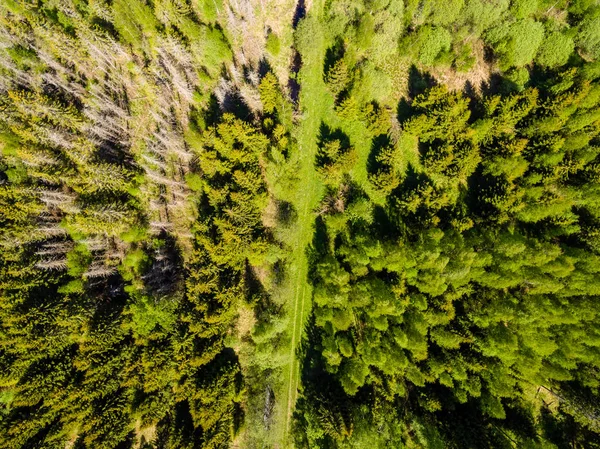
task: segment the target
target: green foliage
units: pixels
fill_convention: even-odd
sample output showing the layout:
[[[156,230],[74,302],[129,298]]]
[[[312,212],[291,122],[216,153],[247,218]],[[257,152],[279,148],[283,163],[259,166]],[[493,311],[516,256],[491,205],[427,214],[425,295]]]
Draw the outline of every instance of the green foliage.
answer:
[[[506,73],[506,81],[512,84],[507,89],[509,92],[513,90],[519,91],[523,90],[530,79],[530,74],[528,69],[524,67],[510,69]]]
[[[511,72],[511,79],[520,92],[472,100],[438,85],[413,98],[404,120],[398,142],[382,139],[383,147],[375,150],[378,171],[370,178],[385,200],[385,209],[376,211],[374,205],[382,201],[371,192],[366,195],[346,178],[328,177],[329,192],[321,208],[326,237],[313,269],[316,339],[312,347],[320,354],[310,362],[319,363],[351,403],[350,420],[358,420],[360,407],[367,406],[374,421],[378,402],[409,404],[403,413],[431,417],[433,423],[447,422],[442,413],[461,404],[477,411],[471,420],[495,419],[499,430],[483,437],[491,441],[510,433],[515,441],[531,444],[531,433],[516,431],[509,416],[521,407],[532,416],[532,428],[543,425],[533,417],[543,406],[526,392],[548,383],[564,389],[581,366],[589,362],[588,356],[576,350],[569,334],[591,326],[586,315],[598,316],[591,308],[580,314],[574,311],[587,293],[595,296],[598,286],[587,260],[598,258],[593,245],[581,249],[580,231],[589,210],[596,210],[596,199],[578,194],[576,186],[588,185],[586,192],[596,191],[584,173],[597,156],[597,150],[583,156],[600,127],[591,124],[596,119],[597,93],[575,68],[535,89],[523,85],[536,82],[525,68]],[[420,429],[419,444],[463,444],[462,435],[457,429],[430,435]],[[339,140],[322,146],[320,154],[324,160],[339,155]],[[354,447],[360,440],[355,432],[334,447]],[[304,425],[318,436],[310,417],[305,416]],[[309,388],[319,388],[308,379]]]
[[[232,52],[228,42],[222,31],[218,28],[206,27],[202,27],[202,31],[199,37],[202,43],[202,58],[204,65],[208,70],[211,77],[217,76],[221,69],[223,63],[231,59],[232,57]]]
[[[465,4],[465,0],[453,0],[449,1],[435,1],[430,4],[431,15],[428,21],[435,25],[443,26],[444,25],[448,25],[458,20],[461,16],[463,8]]]
[[[510,12],[518,19],[523,19],[528,17],[533,14],[538,10],[539,6],[539,0],[511,0]]]
[[[123,233],[119,236],[123,241],[127,243],[131,243],[138,242],[144,240],[147,236],[147,230],[141,227],[133,227]]]
[[[155,336],[172,330],[177,318],[175,314],[174,305],[155,303],[152,299],[145,297],[141,297],[130,305],[131,323],[132,332],[137,336],[146,337],[153,335]]]
[[[568,60],[574,49],[574,43],[572,38],[560,33],[553,33],[553,34],[546,36],[542,44],[536,57],[536,62],[542,65],[552,68],[564,65]]]
[[[269,33],[266,40],[266,49],[270,54],[274,56],[278,56],[280,52],[281,46],[280,40],[278,36],[277,35],[273,33]]]
[[[596,8],[590,12],[586,12],[579,29],[576,40],[577,44],[589,58],[594,59],[600,58],[600,9]]]
[[[201,0],[197,2],[193,2],[193,5],[198,8],[200,18],[205,22],[216,22],[219,11],[223,8],[223,0]]]
[[[478,0],[467,0],[465,3],[464,16],[471,26],[480,33],[486,31],[493,25],[503,18],[510,5],[510,0],[496,0],[492,1]]]
[[[135,445],[134,429],[142,427],[158,430],[143,447],[223,447],[230,442],[239,390],[237,360],[224,350],[226,332],[235,318],[234,300],[247,292],[238,285],[214,284],[214,271],[200,271],[215,231],[204,227],[205,220],[220,219],[211,213],[198,220],[201,198],[192,197],[191,187],[203,194],[206,183],[193,169],[199,167],[188,144],[190,118],[216,84],[209,74],[220,74],[222,64],[233,56],[216,17],[220,2],[83,2],[67,0],[23,7],[12,3],[0,6],[0,28],[7,41],[0,54],[2,61],[0,195],[0,323],[0,347],[2,394],[0,447],[83,447],[113,448]],[[267,252],[268,242],[259,229],[248,240],[248,255],[254,262]],[[252,197],[256,180],[247,172],[234,173],[231,179]],[[239,204],[248,204],[247,197],[231,192]],[[237,160],[236,149],[230,148],[230,160]],[[258,224],[261,209],[251,213]],[[265,207],[263,196],[254,205]],[[195,244],[205,250],[198,257]],[[252,164],[260,178],[259,163]],[[208,285],[215,285],[215,290],[201,290]],[[204,135],[193,144],[206,142]],[[249,147],[258,141],[248,138]]]
[[[445,28],[425,26],[420,29],[417,38],[419,47],[418,58],[419,62],[425,65],[430,66],[435,64],[436,60],[440,55],[442,53],[450,50],[451,42],[451,35]]]
[[[42,0],[31,3],[4,1],[0,6],[0,444],[1,448],[204,448],[288,446],[322,448],[597,447],[600,352],[598,297],[600,293],[600,30],[598,2],[537,0],[345,0],[299,5],[292,25],[272,2],[224,2],[220,0]],[[254,33],[266,38],[266,48],[251,45]],[[281,47],[293,35],[293,49]]]
[[[366,63],[362,68],[361,73],[360,85],[359,89],[365,101],[374,101],[381,104],[388,102],[393,93],[392,80],[384,71],[371,64]]]
[[[156,36],[156,30],[159,24],[154,15],[150,6],[147,5],[144,0],[134,0],[130,2],[125,0],[117,0],[112,3],[114,22],[114,26],[124,41],[129,44],[137,51],[152,51]]]
[[[455,50],[456,54],[456,58],[454,61],[454,65],[458,72],[467,72],[472,69],[476,62],[476,58],[473,54],[473,50],[471,45],[461,45]]]
[[[340,140],[335,139],[324,141],[319,149],[316,162],[319,171],[327,184],[337,185],[353,166],[357,157],[356,152],[353,147],[345,147]]]
[[[188,173],[185,178],[186,182],[190,189],[196,192],[201,191],[202,189],[202,178],[198,175],[194,173]]]
[[[81,276],[85,272],[91,261],[91,253],[86,246],[82,244],[78,245],[72,250],[67,254],[67,265],[68,271],[71,276],[76,277]]]
[[[259,89],[264,110],[267,114],[273,113],[279,104],[281,95],[280,93],[277,79],[273,73],[269,72],[260,82]]]
[[[526,18],[518,21],[511,25],[503,24],[490,30],[486,35],[486,40],[500,56],[501,67],[508,68],[513,66],[522,67],[531,63],[536,55],[544,39],[544,29],[543,24],[530,18]]]

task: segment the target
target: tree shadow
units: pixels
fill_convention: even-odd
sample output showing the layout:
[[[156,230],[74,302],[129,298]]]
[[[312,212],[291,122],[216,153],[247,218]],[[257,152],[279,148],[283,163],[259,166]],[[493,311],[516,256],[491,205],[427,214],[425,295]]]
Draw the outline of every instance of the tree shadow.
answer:
[[[396,113],[398,121],[401,125],[405,122],[413,115],[413,111],[410,103],[407,99],[403,98],[399,101],[397,108]]]
[[[318,144],[321,146],[326,143],[331,141],[336,140],[340,141],[341,147],[344,148],[350,148],[350,140],[347,134],[346,134],[339,128],[332,128],[324,122],[322,121],[319,129]]]
[[[488,83],[482,87],[482,92],[483,96],[490,96],[499,94],[506,95],[519,91],[520,89],[518,85],[512,81],[498,73],[493,73],[490,77]]]
[[[244,295],[246,302],[251,303],[262,300],[260,298],[266,298],[268,294],[263,284],[258,277],[256,272],[253,268],[248,261],[246,261],[244,271]]]
[[[373,139],[371,145],[371,149],[367,161],[367,169],[368,173],[373,174],[377,173],[381,169],[383,168],[383,164],[378,159],[384,149],[389,148],[391,144],[391,141],[388,135],[381,135],[377,136]]]
[[[351,427],[351,400],[343,389],[340,383],[332,374],[327,371],[325,361],[322,355],[321,338],[321,331],[316,325],[314,311],[306,324],[303,334],[303,338],[297,353],[300,366],[300,375],[303,391],[298,400],[294,411],[292,427],[292,435],[300,447],[308,447],[301,443],[306,443],[306,432],[308,425],[305,415],[322,416],[328,414],[340,416],[346,426]],[[319,442],[319,447],[326,448],[333,448],[337,446],[331,436],[324,434]]]
[[[414,98],[437,84],[434,78],[428,73],[419,71],[416,66],[412,65],[409,71],[408,82],[408,98],[402,98],[398,103],[396,111],[397,118],[400,124],[404,123],[414,115],[414,111],[411,105]]]
[[[232,89],[225,93],[221,102],[218,102],[219,106],[219,119],[223,113],[229,113],[242,120],[247,121],[253,119],[253,113],[243,99],[237,90]]]
[[[428,73],[419,71],[416,66],[412,65],[409,71],[408,84],[408,94],[410,98],[414,98],[418,95],[422,93],[426,90],[436,85],[437,83],[433,77]]]
[[[324,76],[328,73],[338,60],[343,58],[345,52],[345,48],[343,40],[339,37],[337,37],[333,45],[326,50],[324,62],[323,74]]]
[[[309,283],[313,283],[316,279],[316,269],[317,263],[323,259],[329,250],[329,245],[330,241],[326,225],[322,216],[320,215],[316,217],[312,243],[306,248],[306,253],[309,265],[308,276]]]
[[[479,96],[475,87],[472,83],[471,81],[467,80],[464,85],[463,92],[467,97],[473,100],[475,100],[479,98]],[[483,89],[487,83],[482,82],[480,86],[478,86],[482,89]]]
[[[94,16],[90,21],[90,24],[105,32],[116,40],[120,39],[119,38],[119,33],[116,29],[113,23],[98,16]]]
[[[147,292],[152,296],[156,298],[173,295],[177,292],[183,292],[183,260],[175,237],[163,230],[156,240],[160,240],[160,245],[154,250],[148,267],[142,278],[144,281]]]
[[[284,260],[278,259],[273,265],[272,270],[273,280],[275,285],[282,285],[287,277],[286,264]]]
[[[221,107],[217,98],[213,92],[209,98],[206,107],[201,111],[196,112],[202,119],[207,128],[216,125],[219,121],[222,114]]]
[[[86,292],[97,299],[113,304],[121,301],[128,296],[127,295],[124,290],[124,282],[122,277],[118,272],[107,277],[91,278],[86,285]]]
[[[489,202],[482,200],[482,196],[487,195],[499,196],[509,188],[509,184],[506,179],[483,172],[483,169],[480,165],[475,172],[467,179],[467,194],[465,198],[465,202],[471,216],[494,222],[499,216],[499,210]]]
[[[406,191],[415,190],[427,180],[428,178],[424,173],[416,171],[412,164],[409,164],[407,168],[403,182],[395,189],[392,191],[391,195],[395,197],[401,196],[402,192]]]
[[[380,240],[397,240],[400,236],[399,228],[391,219],[390,215],[386,208],[378,205],[373,208],[373,223],[371,228],[378,236]]]
[[[306,15],[306,7],[305,0],[298,0],[294,13],[292,20],[292,25],[294,29],[296,29],[301,19],[303,19]]]
[[[276,203],[277,210],[276,213],[276,218],[278,222],[285,226],[289,226],[297,221],[298,215],[297,210],[291,202],[281,200]]]
[[[299,96],[301,87],[297,80],[297,76],[302,66],[302,59],[300,53],[294,48],[292,51],[292,57],[290,65],[290,71],[291,75],[288,79],[287,85],[291,100],[296,106],[299,101]]]
[[[265,77],[269,72],[273,72],[271,65],[265,57],[264,57],[259,60],[257,71],[261,79]]]
[[[319,148],[324,148],[328,142],[338,141],[339,145],[340,153],[345,153],[351,146],[349,136],[342,131],[341,128],[332,128],[322,121],[319,129],[318,144]],[[328,156],[321,151],[318,151],[315,162],[319,166],[323,166],[330,162],[331,162]]]

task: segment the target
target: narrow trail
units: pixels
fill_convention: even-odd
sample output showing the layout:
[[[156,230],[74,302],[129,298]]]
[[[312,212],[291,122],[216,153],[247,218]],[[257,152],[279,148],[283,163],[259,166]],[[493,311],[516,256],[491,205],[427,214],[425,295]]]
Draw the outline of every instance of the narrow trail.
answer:
[[[299,372],[299,364],[295,356],[298,343],[301,339],[304,326],[304,315],[306,291],[308,286],[306,277],[308,270],[308,262],[304,253],[306,246],[309,242],[304,242],[305,238],[300,238],[295,253],[301,252],[303,254],[296,254],[294,258],[299,264],[298,271],[295,282],[294,309],[292,336],[290,351],[290,366],[287,407],[286,420],[286,435],[289,431],[291,418],[298,391],[300,377]],[[302,237],[306,237],[307,231],[306,227],[309,226],[308,230],[309,237],[312,230],[313,220],[310,201],[306,201],[302,213],[299,217],[301,228],[299,234]],[[300,314],[297,313],[300,307]]]
[[[322,198],[324,191],[324,184],[315,169],[315,159],[318,148],[317,144],[321,123],[332,108],[331,104],[323,101],[327,96],[322,76],[322,71],[325,49],[318,47],[310,51],[311,55],[302,55],[298,73],[300,80],[298,95],[299,107],[303,116],[295,134],[298,144],[298,151],[295,157],[298,164],[298,175],[300,180],[292,202],[297,212],[297,224],[291,244],[293,248],[290,263],[290,273],[289,304],[291,341],[289,351],[289,368],[286,372],[283,392],[288,397],[282,398],[284,416],[280,416],[282,428],[279,447],[293,447],[290,437],[292,418],[300,386],[300,362],[297,358],[296,354],[311,307],[312,289],[308,279],[309,263],[306,251],[312,242],[316,216],[314,212]],[[312,5],[310,14],[320,15],[322,5],[320,1],[315,1]],[[302,10],[299,15],[304,16],[305,1],[300,0],[298,5]]]

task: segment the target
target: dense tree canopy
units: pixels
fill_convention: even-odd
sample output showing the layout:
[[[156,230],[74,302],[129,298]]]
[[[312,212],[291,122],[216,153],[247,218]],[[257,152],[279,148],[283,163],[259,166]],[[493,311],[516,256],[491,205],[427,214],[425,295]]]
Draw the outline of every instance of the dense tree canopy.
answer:
[[[0,4],[0,446],[8,448],[138,449],[247,448],[600,448],[600,5],[594,0],[329,0],[312,2],[203,0],[41,0],[37,2],[5,1]]]

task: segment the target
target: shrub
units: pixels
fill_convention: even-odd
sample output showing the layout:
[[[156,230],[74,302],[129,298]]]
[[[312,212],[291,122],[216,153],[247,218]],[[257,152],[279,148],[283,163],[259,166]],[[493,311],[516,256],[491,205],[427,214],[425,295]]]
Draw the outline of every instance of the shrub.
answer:
[[[314,57],[323,46],[324,42],[324,32],[323,27],[314,16],[310,15],[300,21],[294,35],[295,44],[297,51],[307,57],[309,56]]]
[[[476,59],[473,53],[472,45],[463,44],[456,48],[455,51],[456,57],[455,55],[454,65],[457,71],[462,72],[467,72],[472,69],[476,62]]]
[[[273,33],[269,33],[269,34],[266,41],[266,49],[270,54],[274,56],[278,56],[280,52],[280,49],[281,45],[279,37],[275,34]]]
[[[532,62],[544,38],[544,29],[543,24],[532,19],[524,19],[510,25],[506,24],[499,25],[488,32],[486,36],[487,43],[490,44],[496,53],[500,58],[500,67],[505,70],[511,67],[522,67]]]
[[[535,55],[543,40],[544,36],[544,29],[542,24],[531,19],[527,19],[517,23],[512,27],[511,32],[509,48],[507,55],[512,65],[520,67],[530,63],[534,59]]]
[[[531,15],[538,9],[538,0],[513,0],[511,3],[510,11],[515,17],[520,19],[529,17]]]
[[[367,14],[362,17],[359,25],[356,32],[356,43],[359,48],[364,50],[368,49],[371,45],[373,38],[375,34],[375,23],[373,18],[371,14]]]
[[[452,38],[449,32],[445,28],[424,26],[419,32],[419,36],[420,46],[418,58],[419,62],[425,65],[434,65],[436,59],[442,52],[450,50]]]
[[[579,30],[577,44],[589,58],[594,59],[600,58],[600,9],[597,9],[594,13],[587,15],[585,19],[582,22]]]
[[[377,11],[374,15],[375,21],[375,33],[372,40],[369,58],[378,63],[382,63],[389,57],[396,54],[399,42],[403,32],[404,27],[403,20],[403,2],[393,2],[389,9]]]
[[[597,79],[595,78],[600,78],[600,61],[595,61],[597,62],[591,62],[586,64],[582,69],[582,75],[583,75],[585,79],[592,80]]]
[[[430,22],[435,25],[447,25],[456,22],[461,16],[462,10],[465,4],[465,0],[439,0],[432,2],[432,10],[430,18]]]
[[[509,82],[505,85],[506,91],[511,92],[515,90],[518,91],[522,91],[525,87],[526,83],[529,81],[530,77],[529,71],[525,68],[513,68],[505,73],[506,80]]]
[[[186,183],[191,190],[195,192],[199,192],[202,190],[203,186],[203,181],[200,175],[193,173],[190,172],[185,175],[185,179]]]
[[[510,0],[497,0],[493,1],[485,0],[467,0],[462,14],[465,19],[473,28],[479,32],[488,29],[490,26],[499,21],[503,14],[508,8],[510,4]]]
[[[536,60],[540,65],[546,66],[551,68],[564,65],[568,60],[574,49],[574,44],[573,39],[560,33],[553,33],[544,40],[539,50]]]
[[[380,70],[372,64],[366,63],[362,69],[361,74],[360,87],[359,91],[365,100],[366,101],[374,100],[380,103],[386,103],[392,96],[392,82],[389,76],[384,72]]]

